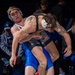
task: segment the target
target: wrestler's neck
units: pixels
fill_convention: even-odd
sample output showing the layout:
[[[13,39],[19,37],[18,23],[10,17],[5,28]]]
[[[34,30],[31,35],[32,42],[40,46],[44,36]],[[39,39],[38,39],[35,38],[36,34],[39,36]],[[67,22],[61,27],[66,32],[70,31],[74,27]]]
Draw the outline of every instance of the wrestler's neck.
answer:
[[[18,22],[14,24],[16,24],[21,26],[25,26],[24,25],[25,20],[23,19]]]

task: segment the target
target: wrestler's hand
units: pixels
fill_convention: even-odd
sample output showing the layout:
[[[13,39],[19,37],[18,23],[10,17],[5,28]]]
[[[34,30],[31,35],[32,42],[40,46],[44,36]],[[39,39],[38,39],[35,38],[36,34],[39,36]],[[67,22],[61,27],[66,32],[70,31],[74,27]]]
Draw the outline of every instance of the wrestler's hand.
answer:
[[[71,47],[66,47],[64,51],[64,56],[66,56],[67,57],[71,55],[72,53]]]
[[[16,63],[16,56],[12,56],[10,59],[10,66],[13,67]]]

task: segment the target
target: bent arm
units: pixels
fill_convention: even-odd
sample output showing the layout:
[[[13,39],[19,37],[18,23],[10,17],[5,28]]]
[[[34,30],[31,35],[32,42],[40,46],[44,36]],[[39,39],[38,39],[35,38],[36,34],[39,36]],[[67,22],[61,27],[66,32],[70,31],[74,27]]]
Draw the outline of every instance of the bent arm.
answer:
[[[57,27],[55,29],[59,34],[63,36],[67,45],[67,47],[70,47],[71,49],[71,40],[70,36],[64,28],[57,22],[56,21]]]
[[[64,51],[64,56],[68,57],[69,56],[73,53],[72,52],[71,40],[70,36],[62,26],[57,22],[56,21],[57,26],[55,30],[61,35],[64,37],[65,41],[67,46]]]
[[[35,31],[36,23],[35,25],[36,21],[35,23],[35,18],[32,16],[31,16],[29,17],[25,20],[24,27],[22,27],[22,29],[18,31],[16,31],[16,34],[13,29],[12,27],[11,32],[12,32],[14,39],[13,37],[12,50],[12,55],[15,55],[16,54],[16,50],[19,42],[23,42],[28,41],[31,37],[31,35],[27,34]]]
[[[12,56],[15,56],[16,55],[16,51],[18,44],[20,41],[20,39],[23,39],[21,38],[26,37],[26,39],[29,39],[27,37],[30,35],[26,33],[23,33],[25,32],[21,29],[20,31],[16,32],[14,38],[13,36],[12,48]]]

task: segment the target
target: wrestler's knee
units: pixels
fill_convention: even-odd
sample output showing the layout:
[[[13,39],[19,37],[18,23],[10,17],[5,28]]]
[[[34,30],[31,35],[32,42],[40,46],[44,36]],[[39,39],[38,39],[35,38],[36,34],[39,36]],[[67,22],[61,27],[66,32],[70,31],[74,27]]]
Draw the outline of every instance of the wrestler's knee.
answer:
[[[43,68],[46,68],[47,64],[47,59],[43,59],[45,60],[41,60],[39,63],[39,66]]]

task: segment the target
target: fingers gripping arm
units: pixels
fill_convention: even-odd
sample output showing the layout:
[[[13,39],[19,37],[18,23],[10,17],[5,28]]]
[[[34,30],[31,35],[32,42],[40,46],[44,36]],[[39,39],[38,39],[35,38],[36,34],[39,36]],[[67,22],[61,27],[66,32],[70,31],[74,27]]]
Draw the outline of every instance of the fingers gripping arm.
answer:
[[[72,49],[71,43],[71,39],[70,36],[64,28],[57,22],[56,21],[57,26],[55,30],[61,35],[64,37],[67,47],[64,52],[66,52],[66,56],[67,56],[71,55],[72,51],[71,49]]]

